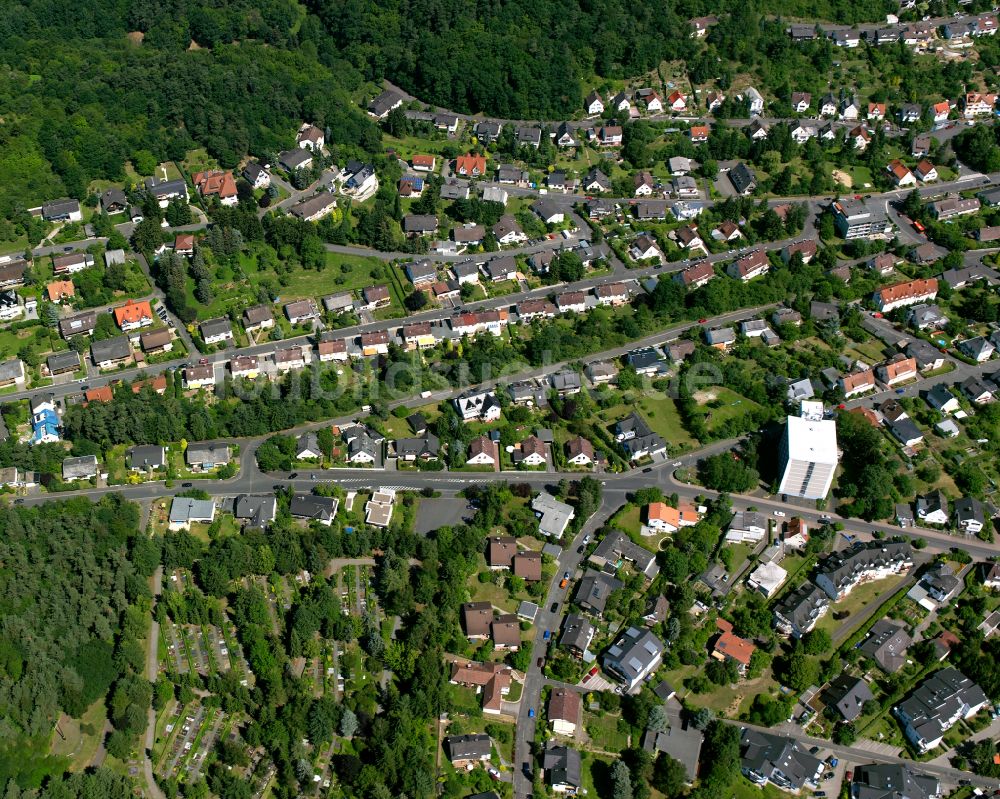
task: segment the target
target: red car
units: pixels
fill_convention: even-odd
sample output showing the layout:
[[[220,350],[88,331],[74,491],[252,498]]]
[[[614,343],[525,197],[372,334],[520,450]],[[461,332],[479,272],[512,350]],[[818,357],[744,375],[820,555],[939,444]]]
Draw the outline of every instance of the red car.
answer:
[[[707,320],[706,318],[702,318],[698,320],[699,325],[700,324],[703,324],[707,322]]]

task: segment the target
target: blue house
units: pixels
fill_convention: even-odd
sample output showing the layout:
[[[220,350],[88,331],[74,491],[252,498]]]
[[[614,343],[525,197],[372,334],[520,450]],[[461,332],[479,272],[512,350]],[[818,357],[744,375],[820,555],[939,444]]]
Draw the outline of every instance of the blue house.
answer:
[[[59,431],[59,420],[57,414],[52,410],[48,408],[44,408],[34,414],[33,419],[33,432],[30,443],[34,444],[56,442],[60,440]]]

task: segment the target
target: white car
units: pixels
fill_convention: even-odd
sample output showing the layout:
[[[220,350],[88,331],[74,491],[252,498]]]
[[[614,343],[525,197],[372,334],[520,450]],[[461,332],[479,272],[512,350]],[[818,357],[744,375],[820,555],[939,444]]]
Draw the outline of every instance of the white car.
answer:
[[[776,517],[785,517],[785,512],[776,510],[772,514]]]

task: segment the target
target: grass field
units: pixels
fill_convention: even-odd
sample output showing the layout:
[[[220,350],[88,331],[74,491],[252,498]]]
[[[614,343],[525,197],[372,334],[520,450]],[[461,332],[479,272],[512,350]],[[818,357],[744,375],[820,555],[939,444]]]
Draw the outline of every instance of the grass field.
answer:
[[[618,730],[618,723],[621,716],[606,714],[602,716],[586,712],[583,715],[583,725],[590,738],[590,748],[603,752],[618,752],[628,747],[628,735]]]
[[[699,396],[700,392],[694,396],[699,400],[699,411],[704,413],[706,426],[711,430],[734,418],[741,416],[750,411],[759,408],[759,405],[726,387],[719,386],[704,390],[704,401]]]
[[[832,636],[838,628],[874,604],[879,604],[886,598],[900,585],[901,579],[888,578],[883,580],[878,580],[863,584],[851,591],[847,598],[832,605],[830,611],[818,621],[815,628],[827,630]]]
[[[81,771],[89,765],[98,749],[106,716],[106,708],[103,700],[98,700],[78,719],[62,714],[57,723],[58,733],[55,729],[52,734],[50,750],[52,755],[69,759],[71,771]]]
[[[683,426],[674,400],[657,392],[640,396],[632,405],[622,404],[610,407],[598,413],[600,420],[606,424],[611,424],[623,418],[634,410],[640,411],[652,430],[664,438],[671,452],[681,451],[693,448],[697,442],[687,432]]]

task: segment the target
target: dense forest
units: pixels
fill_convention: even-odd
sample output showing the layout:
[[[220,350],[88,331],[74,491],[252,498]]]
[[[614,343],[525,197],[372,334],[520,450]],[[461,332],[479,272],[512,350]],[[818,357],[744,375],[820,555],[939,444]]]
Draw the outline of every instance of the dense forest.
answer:
[[[272,153],[287,146],[298,124],[306,119],[328,128],[327,142],[352,155],[379,151],[379,130],[357,105],[365,82],[391,78],[423,99],[459,109],[511,116],[562,116],[579,110],[582,96],[597,81],[645,74],[666,59],[692,58],[700,46],[686,34],[689,17],[740,11],[733,28],[743,36],[758,31],[764,14],[802,15],[848,22],[881,17],[887,2],[865,5],[839,0],[813,5],[791,0],[762,0],[757,4],[692,0],[667,5],[649,0],[596,3],[555,0],[479,4],[466,0],[387,0],[377,3],[311,1],[306,8],[289,0],[173,0],[96,0],[83,6],[63,0],[30,0],[0,9],[0,104],[5,110],[0,126],[1,235],[8,239],[32,226],[24,209],[63,194],[85,199],[92,180],[125,180],[127,164],[150,166],[202,146],[225,167],[233,167],[247,154]],[[724,28],[714,45],[723,56],[744,55],[752,65],[763,46],[733,47]]]
[[[139,525],[138,507],[109,495],[95,505],[85,498],[33,508],[0,509],[0,530],[5,531],[0,546],[0,704],[4,709],[0,735],[0,781],[15,777],[23,786],[37,786],[45,773],[59,769],[47,754],[49,738],[60,710],[78,717],[94,702],[110,694],[111,719],[115,729],[108,741],[109,751],[129,751],[145,724],[151,686],[141,678],[144,660],[141,642],[148,624],[149,593],[146,581],[159,560],[158,548],[145,536],[135,535]]]

